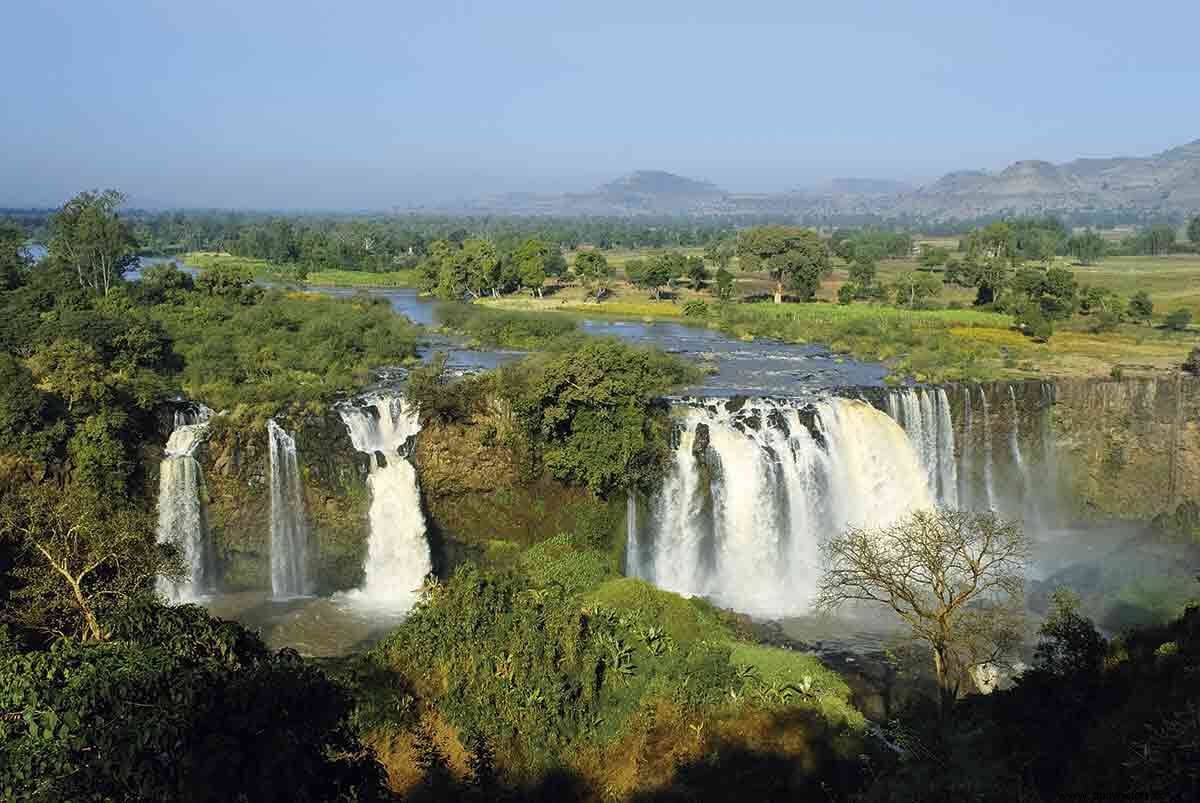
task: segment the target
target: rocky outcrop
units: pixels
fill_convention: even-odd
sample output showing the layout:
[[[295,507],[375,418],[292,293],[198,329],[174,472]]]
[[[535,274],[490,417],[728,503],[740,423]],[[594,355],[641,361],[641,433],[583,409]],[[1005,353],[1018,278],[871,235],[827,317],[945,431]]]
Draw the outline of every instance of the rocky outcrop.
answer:
[[[1172,513],[1189,500],[1200,500],[1200,378],[1180,373],[1169,377],[1112,380],[1068,379],[1057,382],[1053,419],[1055,450],[1061,465],[1059,476],[1082,509],[1099,515],[1123,518],[1150,519],[1159,514]]]
[[[334,412],[297,414],[278,422],[295,435],[298,461],[302,476],[306,515],[314,548],[309,551],[315,563],[311,568],[319,593],[354,587],[361,581],[368,531],[367,517],[366,457],[353,449],[340,418]],[[210,434],[200,454],[209,496],[209,518],[222,586],[225,590],[270,588],[270,523],[269,458],[265,421],[233,419],[217,415],[210,426]]]

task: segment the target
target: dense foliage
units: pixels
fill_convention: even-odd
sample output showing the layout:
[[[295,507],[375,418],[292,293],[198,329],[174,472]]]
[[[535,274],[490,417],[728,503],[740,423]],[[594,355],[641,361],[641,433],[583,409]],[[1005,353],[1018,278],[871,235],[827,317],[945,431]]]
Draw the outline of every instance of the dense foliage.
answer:
[[[648,484],[659,477],[666,458],[668,423],[664,412],[655,409],[655,399],[692,378],[692,370],[677,359],[651,349],[631,347],[614,339],[581,339],[504,370],[518,391],[513,400],[517,413],[540,444],[545,465],[559,481],[586,486],[600,495],[618,488]]]
[[[213,619],[197,606],[166,608],[153,603],[134,603],[111,611],[104,625],[111,639],[93,646],[65,638],[46,648],[0,658],[0,793],[6,800],[55,801],[318,801],[375,799],[383,788],[376,764],[364,758],[348,722],[352,704],[346,693],[292,652],[270,653],[258,638],[236,624]]]

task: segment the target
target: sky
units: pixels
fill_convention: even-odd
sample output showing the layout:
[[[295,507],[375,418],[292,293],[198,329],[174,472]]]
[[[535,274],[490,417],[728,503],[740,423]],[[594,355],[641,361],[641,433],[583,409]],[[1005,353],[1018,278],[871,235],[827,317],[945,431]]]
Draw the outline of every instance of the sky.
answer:
[[[0,206],[57,205],[82,188],[116,187],[141,206],[302,209],[383,209],[515,191],[583,191],[636,169],[665,169],[738,191],[783,191],[845,176],[927,180],[957,169],[999,169],[1018,159],[1147,155],[1199,138],[1200,2],[961,2],[654,1],[586,3],[514,0],[484,2],[185,0],[22,0],[4,5],[0,64]]]

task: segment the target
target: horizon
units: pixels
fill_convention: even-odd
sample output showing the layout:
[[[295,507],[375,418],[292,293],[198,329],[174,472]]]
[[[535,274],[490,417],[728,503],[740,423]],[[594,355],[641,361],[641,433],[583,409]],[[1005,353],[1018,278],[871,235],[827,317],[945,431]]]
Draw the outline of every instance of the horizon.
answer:
[[[15,119],[0,135],[0,207],[54,207],[82,187],[117,187],[139,208],[389,211],[512,193],[586,192],[637,170],[659,170],[712,184],[731,193],[773,193],[812,188],[839,178],[894,180],[921,186],[957,170],[999,171],[1016,161],[1149,156],[1197,139],[1200,111],[1184,102],[1194,72],[1188,56],[1200,11],[1181,3],[1163,4],[1172,24],[1162,25],[1163,14],[1104,15],[1081,3],[977,9],[945,4],[898,5],[881,10],[858,2],[820,10],[767,2],[752,20],[732,18],[725,6],[666,3],[649,9],[622,2],[605,9],[604,17],[533,1],[500,11],[463,2],[447,8],[395,8],[376,3],[357,4],[328,19],[317,4],[262,3],[248,8],[223,0],[200,9],[164,7],[147,0],[63,9],[42,1],[10,11],[12,29],[24,32],[0,56],[0,68],[23,77],[0,90]],[[963,34],[987,29],[983,39]]]

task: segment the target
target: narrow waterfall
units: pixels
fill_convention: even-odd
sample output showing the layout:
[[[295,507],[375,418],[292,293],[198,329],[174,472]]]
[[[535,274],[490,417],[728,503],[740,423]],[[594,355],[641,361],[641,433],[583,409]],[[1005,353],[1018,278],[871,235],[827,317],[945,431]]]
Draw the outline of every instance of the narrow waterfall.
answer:
[[[630,559],[632,573],[671,591],[708,597],[738,610],[765,615],[800,613],[808,610],[819,574],[819,538],[852,525],[869,527],[887,524],[913,510],[934,505],[929,483],[912,441],[891,417],[860,401],[833,398],[801,408],[767,399],[736,403],[678,404],[674,412],[679,428],[672,465],[646,520],[638,523],[638,550]]]
[[[272,593],[275,598],[286,599],[305,595],[311,593],[308,569],[308,529],[305,515],[303,494],[294,439],[273,420],[268,420],[270,470],[270,561]]]
[[[636,575],[636,570],[640,549],[637,530],[637,499],[635,493],[632,489],[627,492],[625,571],[627,575]]]
[[[979,390],[982,412],[982,425],[984,445],[984,480],[986,496],[986,508],[995,510],[996,502],[996,496],[994,482],[993,447],[991,432],[991,426],[987,396],[982,386]]]
[[[212,546],[206,520],[204,479],[200,464],[195,455],[204,438],[207,427],[207,414],[184,413],[176,412],[173,430],[169,438],[160,467],[157,536],[158,543],[172,543],[180,548],[185,571],[184,576],[177,580],[159,577],[156,584],[159,593],[173,603],[195,599],[211,589],[214,578]]]
[[[411,440],[421,430],[417,410],[400,395],[380,394],[364,399],[364,406],[346,405],[339,408],[339,413],[348,430],[354,449],[371,456],[368,482],[371,495],[369,515],[370,530],[363,587],[346,596],[373,606],[405,611],[412,606],[426,577],[433,569],[415,468],[408,458]]]
[[[958,468],[955,457],[955,440],[949,400],[943,388],[902,388],[890,391],[886,399],[888,412],[907,433],[926,473],[928,486],[934,493],[939,504],[946,507],[957,508],[959,504]]]
[[[964,385],[963,390],[964,425],[963,426],[964,434],[961,447],[961,467],[959,471],[959,504],[962,509],[973,509],[974,495],[972,486],[974,461],[974,448],[973,415],[970,389]]]

